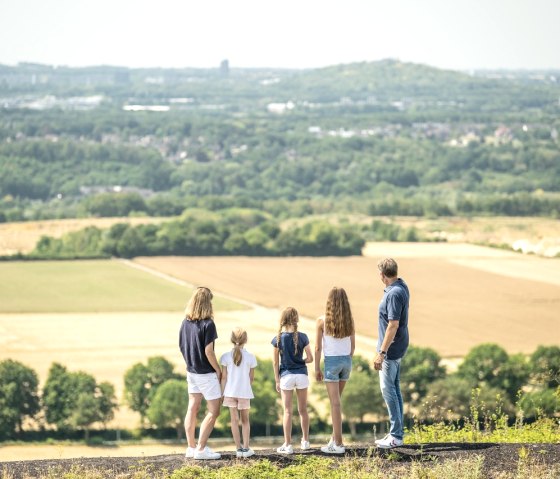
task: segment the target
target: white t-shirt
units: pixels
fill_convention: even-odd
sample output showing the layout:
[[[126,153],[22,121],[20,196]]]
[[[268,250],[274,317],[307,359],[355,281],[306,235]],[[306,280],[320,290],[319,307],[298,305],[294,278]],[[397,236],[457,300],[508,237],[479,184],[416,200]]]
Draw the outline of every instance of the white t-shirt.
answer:
[[[224,396],[236,398],[241,398],[250,399],[254,398],[249,375],[251,369],[255,368],[257,365],[256,357],[244,349],[242,349],[242,360],[239,366],[236,366],[233,361],[233,350],[223,354],[220,359],[220,364],[227,367],[227,379],[224,392]]]

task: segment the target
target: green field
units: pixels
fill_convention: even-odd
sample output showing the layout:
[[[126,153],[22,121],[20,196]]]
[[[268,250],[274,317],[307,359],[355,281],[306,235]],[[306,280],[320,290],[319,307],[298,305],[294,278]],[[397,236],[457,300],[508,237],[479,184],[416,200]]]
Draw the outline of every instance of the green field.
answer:
[[[93,260],[91,261],[65,261],[9,262],[0,263],[0,313],[42,313],[65,312],[116,312],[183,311],[193,290],[126,266],[116,261],[106,260]],[[243,305],[217,297],[214,300],[214,309],[223,311],[227,310],[244,309]]]

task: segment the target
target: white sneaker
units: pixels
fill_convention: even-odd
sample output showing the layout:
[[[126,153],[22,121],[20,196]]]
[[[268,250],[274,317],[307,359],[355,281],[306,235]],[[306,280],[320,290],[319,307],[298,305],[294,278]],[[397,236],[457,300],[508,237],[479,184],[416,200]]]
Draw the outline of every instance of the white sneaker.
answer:
[[[249,448],[245,448],[243,451],[243,455],[242,456],[243,458],[247,458],[253,456],[255,453],[250,447]]]
[[[375,444],[378,445],[381,443],[383,443],[390,435],[391,434],[386,434],[383,438],[375,440]]]
[[[404,441],[400,439],[398,439],[389,434],[384,439],[377,441],[376,442],[376,443],[379,448],[386,449],[391,449],[397,447],[399,447],[403,445]]]
[[[214,460],[222,458],[220,453],[213,452],[207,445],[203,450],[196,449],[194,452],[194,459],[201,460]]]
[[[306,450],[310,449],[310,442],[308,441],[302,440],[301,443],[301,450]]]
[[[345,447],[342,445],[338,445],[333,441],[331,442],[325,446],[321,447],[321,451],[324,453],[329,454],[344,454],[345,452]]]
[[[194,454],[195,448],[191,447],[187,447],[185,454],[185,457],[188,458],[193,458],[194,456]]]
[[[277,453],[284,454],[293,454],[293,449],[292,445],[288,445],[284,444],[282,446],[276,449]]]
[[[238,448],[236,451],[236,457],[238,458],[242,458],[243,456],[243,454],[245,450],[242,448]]]

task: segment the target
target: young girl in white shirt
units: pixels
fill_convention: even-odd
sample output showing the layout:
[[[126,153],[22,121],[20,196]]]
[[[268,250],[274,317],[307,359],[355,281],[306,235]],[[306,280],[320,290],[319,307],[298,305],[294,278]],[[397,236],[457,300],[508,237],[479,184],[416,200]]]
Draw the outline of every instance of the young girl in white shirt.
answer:
[[[221,384],[224,398],[223,405],[230,409],[232,435],[236,445],[237,451],[236,456],[246,458],[252,456],[255,452],[249,447],[250,433],[249,411],[250,407],[250,399],[254,398],[251,385],[254,378],[254,370],[257,365],[256,357],[244,349],[247,339],[247,332],[241,328],[236,328],[232,331],[231,338],[234,348],[221,356],[222,374]],[[242,441],[240,436],[239,425],[241,417],[241,423]]]

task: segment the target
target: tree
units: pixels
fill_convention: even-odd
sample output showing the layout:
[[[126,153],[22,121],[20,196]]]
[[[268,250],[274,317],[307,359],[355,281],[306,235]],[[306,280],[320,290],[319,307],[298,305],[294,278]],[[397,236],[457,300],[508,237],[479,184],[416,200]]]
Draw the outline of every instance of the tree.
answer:
[[[513,413],[513,407],[508,398],[504,396],[504,391],[494,387],[486,386],[479,389],[473,388],[470,382],[456,374],[452,374],[431,384],[428,389],[425,401],[420,405],[419,414],[420,418],[435,420],[456,420],[468,417],[471,412],[471,408],[475,408],[478,417],[482,418],[490,416],[498,410],[508,413]]]
[[[523,394],[520,400],[520,406],[525,417],[532,418],[538,418],[544,416],[552,416],[560,410],[560,386],[557,390],[549,389],[538,390]]]
[[[405,357],[402,360],[403,367],[401,377],[402,393],[405,407],[409,408],[419,405],[426,394],[429,386],[435,381],[444,377],[446,373],[445,368],[440,364],[441,358],[437,352],[430,348],[426,348],[410,346]]]
[[[510,400],[514,401],[519,390],[527,381],[529,374],[528,366],[524,357],[520,355],[509,357],[506,351],[501,347],[495,344],[482,344],[471,349],[459,367],[457,372],[460,377],[468,381],[472,388],[485,385],[503,390],[507,393]]]
[[[56,425],[59,430],[73,429],[84,429],[86,441],[89,437],[89,430],[95,422],[107,423],[112,418],[117,405],[113,386],[107,382],[97,383],[93,376],[82,371],[70,372],[62,365],[55,363],[51,367],[43,391],[43,401],[45,408],[47,422]]]
[[[125,400],[131,409],[139,413],[141,418],[141,424],[144,425],[147,412],[154,394],[158,387],[166,381],[172,379],[178,379],[182,377],[175,373],[173,364],[163,357],[159,356],[148,358],[147,365],[140,363],[135,364],[125,372],[124,381],[124,390]]]
[[[253,422],[266,425],[266,435],[270,436],[270,426],[278,421],[280,409],[279,398],[276,388],[272,362],[271,360],[261,360],[255,371],[254,380],[252,386],[253,392],[255,397],[252,401],[251,416]]]
[[[20,433],[23,429],[22,425],[25,418],[32,418],[36,415],[40,408],[38,392],[38,378],[35,371],[21,363],[10,359],[8,359],[0,362],[0,436],[10,436],[15,432]]]
[[[188,391],[186,382],[178,379],[171,379],[166,381],[158,387],[147,410],[147,416],[150,422],[160,428],[168,426],[176,428],[177,434],[177,439],[180,440],[184,430],[183,425],[184,417],[188,407]]]
[[[530,364],[530,371],[531,379],[535,382],[543,385],[548,388],[557,388],[560,384],[560,346],[544,346],[540,345],[531,356],[529,364]]]
[[[385,415],[387,412],[386,407],[381,394],[379,384],[379,376],[376,374],[369,374],[364,371],[353,371],[349,381],[347,382],[341,398],[341,404],[344,415],[348,422],[352,436],[356,436],[356,424],[362,421],[364,416],[368,414]]]

